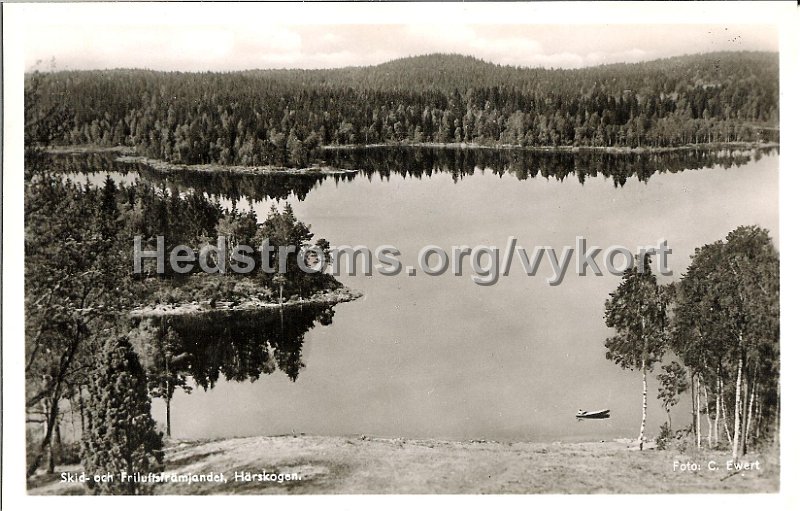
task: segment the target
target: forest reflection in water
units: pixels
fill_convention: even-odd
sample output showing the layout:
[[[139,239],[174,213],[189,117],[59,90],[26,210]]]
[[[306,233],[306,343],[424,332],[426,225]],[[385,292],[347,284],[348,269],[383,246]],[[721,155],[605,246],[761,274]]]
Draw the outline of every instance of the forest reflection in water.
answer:
[[[302,351],[305,335],[317,325],[330,325],[333,321],[334,311],[331,305],[306,304],[277,310],[245,311],[216,311],[199,314],[177,315],[138,319],[136,325],[146,345],[140,347],[147,355],[147,364],[158,372],[168,372],[164,376],[182,387],[191,387],[186,377],[191,377],[197,386],[207,390],[213,387],[221,377],[229,381],[254,381],[277,370],[285,374],[293,381],[297,380],[303,367]]]
[[[613,180],[615,187],[622,187],[631,179],[646,183],[655,173],[675,173],[717,166],[725,168],[737,167],[777,152],[778,148],[751,150],[725,149],[696,149],[654,153],[608,153],[591,150],[571,152],[545,152],[515,149],[464,149],[398,146],[348,149],[329,149],[324,152],[324,164],[337,168],[358,171],[342,174],[329,174],[311,171],[306,173],[236,173],[224,169],[205,171],[186,169],[163,172],[146,164],[117,161],[114,153],[90,153],[52,155],[50,168],[76,178],[80,175],[112,174],[118,177],[133,173],[152,183],[181,192],[196,191],[231,201],[245,200],[255,202],[271,199],[282,200],[294,195],[301,201],[317,186],[329,179],[336,183],[353,181],[360,174],[370,179],[390,179],[394,175],[404,178],[421,178],[443,173],[451,175],[455,183],[477,173],[491,173],[500,177],[509,175],[519,180],[541,178],[561,181],[574,174],[581,184],[588,179],[601,177]]]

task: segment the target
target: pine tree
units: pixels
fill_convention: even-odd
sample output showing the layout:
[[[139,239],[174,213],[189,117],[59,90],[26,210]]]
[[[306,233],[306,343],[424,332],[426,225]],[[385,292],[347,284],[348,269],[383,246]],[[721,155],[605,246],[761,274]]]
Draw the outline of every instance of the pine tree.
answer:
[[[114,479],[106,482],[88,482],[90,489],[97,494],[151,494],[151,487],[131,480],[122,480],[121,475],[147,474],[161,471],[163,459],[162,439],[150,414],[151,402],[148,395],[145,372],[127,337],[120,336],[108,339],[96,360],[94,370],[89,384],[88,427],[82,441],[82,456],[84,468],[89,475],[111,473]]]

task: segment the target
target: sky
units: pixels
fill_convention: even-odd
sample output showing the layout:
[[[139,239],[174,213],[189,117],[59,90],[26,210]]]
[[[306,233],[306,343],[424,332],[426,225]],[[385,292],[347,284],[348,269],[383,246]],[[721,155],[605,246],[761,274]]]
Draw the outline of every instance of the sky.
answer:
[[[778,50],[778,32],[774,27],[762,25],[658,25],[648,24],[599,25],[507,24],[515,21],[514,16],[506,16],[502,24],[456,22],[430,22],[442,18],[435,16],[417,16],[418,22],[393,24],[353,24],[327,23],[318,16],[310,23],[275,23],[282,16],[270,16],[271,7],[256,5],[244,16],[184,16],[185,10],[198,4],[179,4],[162,13],[154,12],[107,10],[82,6],[53,15],[27,16],[24,36],[26,69],[47,69],[53,59],[58,69],[146,68],[158,70],[193,71],[229,71],[270,68],[329,68],[377,64],[405,56],[441,52],[471,55],[494,63],[531,67],[575,68],[610,63],[639,61],[685,54],[727,50]]]

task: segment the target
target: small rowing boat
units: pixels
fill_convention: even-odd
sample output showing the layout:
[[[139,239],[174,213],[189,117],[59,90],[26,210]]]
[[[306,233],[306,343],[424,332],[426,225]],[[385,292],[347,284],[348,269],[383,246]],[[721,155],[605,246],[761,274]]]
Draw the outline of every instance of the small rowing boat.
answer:
[[[598,410],[589,412],[581,409],[576,415],[576,418],[581,419],[603,419],[610,418],[610,410],[608,409]]]

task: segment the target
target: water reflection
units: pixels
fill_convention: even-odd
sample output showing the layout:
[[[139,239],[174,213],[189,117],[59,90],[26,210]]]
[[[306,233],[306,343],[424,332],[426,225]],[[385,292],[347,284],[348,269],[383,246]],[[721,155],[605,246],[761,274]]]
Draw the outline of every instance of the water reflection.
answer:
[[[142,319],[139,328],[149,338],[144,350],[148,352],[148,364],[153,372],[167,371],[169,380],[182,386],[188,377],[205,390],[212,389],[220,377],[232,381],[254,381],[279,369],[295,382],[304,366],[302,351],[305,335],[317,325],[332,325],[334,313],[333,306],[312,304],[275,311],[219,311],[196,315],[181,315]]]
[[[127,174],[132,172],[134,173],[143,171],[147,166],[143,164],[125,162],[117,161],[119,154],[111,152],[86,152],[84,153],[68,153],[52,154],[48,155],[47,168],[55,172],[64,173],[81,174],[110,173]]]
[[[183,171],[161,172],[146,166],[140,170],[141,176],[151,182],[177,189],[182,192],[192,190],[206,193],[211,196],[236,201],[244,199],[254,202],[272,199],[285,200],[292,194],[300,200],[304,200],[309,192],[328,177],[338,181],[345,176],[339,175],[331,176],[323,174],[240,174],[225,171],[215,172]]]
[[[603,341],[609,334],[602,315],[604,298],[618,285],[618,277],[585,278],[569,273],[563,286],[550,287],[536,279],[524,278],[516,267],[496,286],[476,287],[468,277],[412,278],[341,277],[343,284],[363,292],[365,299],[336,307],[336,322],[331,327],[286,327],[291,312],[285,311],[282,335],[279,315],[228,321],[225,315],[184,320],[179,350],[168,359],[191,382],[194,376],[209,392],[176,392],[172,404],[176,439],[302,432],[325,435],[364,434],[393,437],[524,440],[609,439],[637,432],[641,419],[641,381],[605,360]],[[288,188],[275,188],[281,176],[225,176],[225,182],[213,191],[214,174],[142,175],[185,190],[245,197],[257,191],[271,198],[290,190],[289,201],[297,216],[330,241],[376,247],[389,241],[408,255],[431,243],[443,246],[484,244],[502,246],[510,234],[531,245],[565,246],[581,234],[598,246],[635,246],[663,238],[675,249],[671,265],[678,276],[684,271],[694,248],[720,238],[738,225],[759,224],[777,233],[778,160],[774,156],[755,162],[763,152],[693,151],[660,155],[544,154],[509,151],[397,150],[339,152],[341,167],[361,169],[354,177],[310,176],[314,192],[305,201],[295,176],[285,176]],[[616,410],[611,421],[590,425],[574,421],[574,410],[589,403]],[[646,434],[654,437],[666,416],[655,406]],[[689,400],[683,399],[681,415],[688,417]],[[261,219],[270,205],[256,205]],[[166,391],[181,383],[167,380]],[[649,397],[657,402],[655,384]]]
[[[548,152],[514,149],[461,149],[405,147],[389,147],[340,150],[332,149],[325,152],[325,160],[335,167],[360,169],[371,177],[375,173],[387,179],[391,174],[399,174],[404,177],[416,177],[429,176],[435,173],[448,173],[457,181],[478,172],[489,171],[498,176],[510,174],[521,180],[537,177],[563,179],[572,174],[576,175],[582,184],[587,177],[601,176],[614,179],[615,185],[622,186],[631,176],[645,182],[657,172],[677,172],[720,165],[725,168],[744,165],[753,158],[760,159],[764,151],[712,150],[689,150],[650,154],[624,153],[609,153],[586,150],[574,152]]]
[[[652,154],[627,153],[623,154],[588,151],[566,152],[547,152],[513,149],[462,149],[419,147],[382,147],[354,149],[329,149],[322,153],[325,163],[337,168],[356,169],[369,178],[390,179],[393,174],[405,178],[422,178],[442,173],[451,175],[454,183],[477,173],[489,172],[500,177],[510,175],[520,180],[537,178],[562,180],[574,174],[582,185],[589,178],[610,178],[616,187],[623,187],[630,178],[646,183],[655,173],[674,173],[717,166],[725,168],[737,167],[777,152],[777,149],[755,150],[686,150]],[[295,174],[237,174],[223,170],[212,172],[185,170],[160,172],[145,164],[116,162],[116,155],[109,153],[51,155],[51,169],[71,174],[113,173],[123,175],[132,172],[151,182],[182,192],[195,191],[233,201],[244,199],[255,202],[271,199],[285,199],[292,195],[303,201],[310,191],[328,179],[336,183],[353,181],[358,174],[325,174],[321,173]]]

